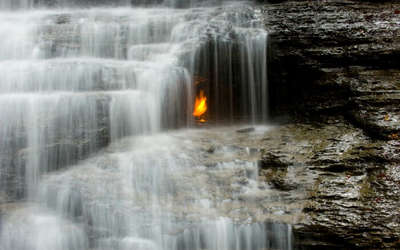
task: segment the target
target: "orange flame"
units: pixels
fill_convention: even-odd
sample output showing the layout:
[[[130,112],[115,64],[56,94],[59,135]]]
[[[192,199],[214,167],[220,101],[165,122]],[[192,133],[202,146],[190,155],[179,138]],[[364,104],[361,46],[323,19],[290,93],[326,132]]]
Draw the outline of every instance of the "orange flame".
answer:
[[[200,95],[196,97],[194,109],[193,114],[193,116],[198,117],[199,117],[204,114],[207,110],[207,97],[204,96],[204,92],[201,90],[199,94]]]

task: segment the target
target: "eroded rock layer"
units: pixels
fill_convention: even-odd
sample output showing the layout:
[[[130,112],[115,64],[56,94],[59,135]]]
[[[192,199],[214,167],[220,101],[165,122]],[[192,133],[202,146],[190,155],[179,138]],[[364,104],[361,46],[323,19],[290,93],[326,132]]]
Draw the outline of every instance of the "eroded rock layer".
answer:
[[[399,135],[400,131],[399,110],[400,87],[399,83],[400,35],[400,3],[393,1],[275,1],[262,7],[265,25],[270,32],[270,85],[273,113],[278,116],[290,113],[294,119],[287,125],[278,129],[277,134],[265,137],[261,174],[274,188],[291,193],[302,189],[306,193],[303,209],[299,216],[304,220],[293,227],[297,246],[301,249],[399,249],[399,161]],[[302,179],[303,173],[308,173],[307,182]]]

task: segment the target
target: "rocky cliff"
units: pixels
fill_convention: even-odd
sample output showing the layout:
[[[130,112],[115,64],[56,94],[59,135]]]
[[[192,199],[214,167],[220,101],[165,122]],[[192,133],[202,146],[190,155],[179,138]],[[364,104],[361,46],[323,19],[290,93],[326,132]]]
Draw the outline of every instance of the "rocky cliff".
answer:
[[[260,175],[274,187],[290,193],[300,189],[305,192],[304,205],[294,229],[297,247],[301,249],[400,249],[399,199],[400,185],[399,179],[400,154],[400,65],[400,3],[393,1],[280,1],[277,3],[267,3],[262,8],[265,26],[270,32],[271,55],[269,59],[271,102],[274,115],[291,114],[294,121],[265,136],[264,151]],[[293,167],[298,168],[297,173],[308,173],[306,178],[294,178],[287,169]]]

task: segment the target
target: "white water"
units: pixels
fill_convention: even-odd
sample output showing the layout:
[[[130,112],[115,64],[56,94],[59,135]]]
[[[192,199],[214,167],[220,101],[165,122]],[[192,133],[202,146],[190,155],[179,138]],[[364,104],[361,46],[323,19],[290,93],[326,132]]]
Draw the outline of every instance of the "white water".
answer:
[[[290,248],[290,233],[285,225],[269,225],[241,220],[235,221],[234,210],[227,214],[220,209],[224,201],[236,202],[235,196],[256,185],[255,177],[241,176],[250,180],[250,185],[232,184],[235,192],[218,192],[226,187],[214,181],[209,187],[203,182],[208,171],[201,162],[198,144],[186,138],[198,133],[191,131],[160,133],[166,129],[187,127],[193,125],[191,114],[194,96],[196,92],[193,74],[202,74],[210,79],[206,89],[215,108],[209,111],[216,121],[224,114],[231,120],[237,114],[250,117],[249,121],[254,122],[260,117],[265,121],[267,114],[266,52],[266,33],[257,27],[252,19],[243,19],[241,11],[231,14],[243,5],[219,8],[207,7],[176,9],[157,6],[150,8],[132,7],[124,0],[113,2],[119,6],[93,7],[96,1],[56,1],[54,8],[44,9],[44,1],[39,1],[36,9],[33,0],[0,0],[0,84],[0,250],[61,250],[188,249],[238,249]],[[238,170],[254,172],[257,168],[254,161],[236,162],[233,157],[229,161],[215,163],[219,166],[215,174],[237,175]],[[214,53],[203,53],[201,48],[214,47]],[[211,67],[211,60],[215,71],[211,76],[205,68]],[[240,77],[240,85],[229,83],[235,77]],[[178,1],[168,1],[167,5],[176,6]],[[92,155],[110,143],[111,147]],[[233,64],[235,58],[240,58],[240,65]],[[243,96],[234,97],[239,90],[243,92]],[[229,106],[229,113],[219,107]],[[229,93],[227,100],[221,93]],[[204,61],[207,67],[198,66]],[[91,8],[76,8],[80,5]],[[98,1],[107,5],[108,1]]]
[[[71,249],[93,249],[100,250],[117,249],[156,249],[233,250],[290,249],[291,236],[289,227],[283,224],[265,224],[257,220],[263,210],[262,202],[271,202],[265,185],[257,182],[257,166],[248,150],[226,147],[224,142],[220,142],[216,135],[226,138],[233,135],[225,133],[231,128],[224,128],[208,135],[205,130],[187,130],[127,138],[116,143],[105,150],[69,169],[45,175],[38,186],[38,191],[34,203],[23,206],[17,205],[4,220],[0,241],[5,249],[38,250]],[[212,144],[217,148],[212,156],[204,150]],[[263,128],[253,135],[256,139],[265,129]],[[247,203],[258,199],[260,204]],[[255,197],[247,200],[243,197]],[[27,241],[19,241],[24,237]]]

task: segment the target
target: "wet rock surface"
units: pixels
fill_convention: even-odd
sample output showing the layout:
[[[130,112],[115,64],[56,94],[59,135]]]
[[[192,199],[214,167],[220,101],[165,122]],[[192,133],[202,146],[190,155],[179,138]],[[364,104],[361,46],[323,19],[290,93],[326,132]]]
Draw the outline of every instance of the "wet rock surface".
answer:
[[[271,55],[270,61],[271,73],[270,80],[278,84],[273,84],[272,91],[279,99],[272,97],[272,104],[275,113],[279,114],[284,108],[290,111],[294,109],[310,116],[321,113],[346,112],[349,118],[373,136],[389,139],[393,137],[398,137],[399,129],[398,105],[399,95],[399,70],[398,61],[400,57],[400,14],[399,16],[400,3],[393,1],[374,2],[366,1],[340,1],[334,0],[313,2],[307,1],[286,1],[282,3],[265,5],[262,10],[266,27],[270,31]]]
[[[273,185],[274,188],[291,193],[301,190],[304,194],[302,211],[292,217],[301,218],[293,227],[296,247],[300,249],[367,249],[395,249],[399,248],[400,226],[397,216],[400,212],[398,207],[399,201],[398,195],[400,191],[398,167],[399,141],[379,141],[370,139],[362,130],[357,128],[340,118],[332,117],[320,122],[289,124],[278,128],[265,134],[263,141],[263,146],[267,161],[270,162],[271,154],[293,167],[292,174],[285,173],[278,169],[274,175],[264,169],[260,170],[260,175],[264,180],[287,184],[285,185]]]
[[[272,182],[293,183],[290,193],[302,187],[305,193],[302,221],[293,227],[298,249],[398,249],[400,232],[398,216],[399,212],[399,141],[400,123],[399,118],[400,70],[398,64],[400,52],[400,3],[393,1],[274,1],[261,7],[266,28],[270,32],[271,54],[269,61],[273,114],[291,113],[295,118],[293,122],[264,137],[264,158],[268,162],[284,162],[290,167],[309,173],[307,181],[287,175],[282,170],[272,173],[271,169],[261,169],[260,174],[275,188],[285,190],[285,185],[277,185]]]

